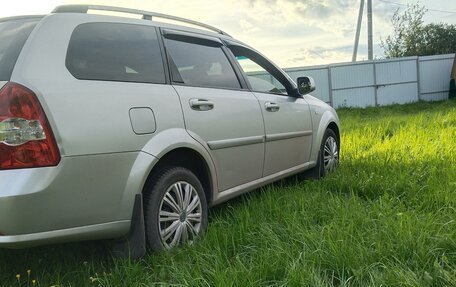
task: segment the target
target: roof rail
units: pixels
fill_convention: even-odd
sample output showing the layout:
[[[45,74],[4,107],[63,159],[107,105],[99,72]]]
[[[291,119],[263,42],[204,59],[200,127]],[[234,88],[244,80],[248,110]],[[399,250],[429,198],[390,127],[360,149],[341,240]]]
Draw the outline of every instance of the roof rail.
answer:
[[[231,36],[223,31],[219,29],[209,25],[199,22],[188,19],[170,15],[153,12],[145,11],[134,9],[125,8],[109,6],[95,5],[64,5],[58,6],[51,12],[53,13],[86,13],[90,10],[120,12],[124,13],[142,15],[142,19],[147,20],[152,20],[152,17],[167,19],[190,24],[204,28],[226,36]]]

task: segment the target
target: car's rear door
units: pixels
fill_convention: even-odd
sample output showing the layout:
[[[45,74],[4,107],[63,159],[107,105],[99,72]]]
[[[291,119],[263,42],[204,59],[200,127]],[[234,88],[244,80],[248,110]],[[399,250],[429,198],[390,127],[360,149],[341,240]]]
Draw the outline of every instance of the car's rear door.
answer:
[[[262,176],[264,156],[264,128],[261,110],[257,99],[242,83],[242,77],[233,67],[234,63],[229,60],[226,54],[227,50],[218,38],[183,32],[163,30],[164,41],[170,67],[173,85],[180,97],[185,120],[186,128],[191,135],[208,149],[211,154],[217,170],[218,186],[220,192],[236,186],[258,179]]]

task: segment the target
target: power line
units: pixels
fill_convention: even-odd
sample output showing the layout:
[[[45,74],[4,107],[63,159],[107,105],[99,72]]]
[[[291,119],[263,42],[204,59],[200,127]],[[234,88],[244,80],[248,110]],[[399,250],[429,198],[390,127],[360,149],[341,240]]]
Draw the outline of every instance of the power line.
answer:
[[[456,11],[448,11],[436,9],[426,8],[428,11],[444,13],[452,14],[456,14]],[[401,6],[407,6],[409,5],[401,3],[385,0],[378,0],[378,1],[390,4]]]

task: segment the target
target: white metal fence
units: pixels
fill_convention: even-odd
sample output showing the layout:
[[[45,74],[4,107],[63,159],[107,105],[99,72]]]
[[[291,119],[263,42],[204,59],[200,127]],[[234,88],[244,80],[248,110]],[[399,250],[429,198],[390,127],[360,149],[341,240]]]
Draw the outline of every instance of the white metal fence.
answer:
[[[399,104],[414,102],[421,100],[431,101],[448,99],[450,76],[455,54],[442,55],[418,57],[410,57],[382,60],[335,64],[319,66],[283,69],[294,79],[300,76],[310,76],[314,78],[317,88],[313,95],[335,107],[362,107],[382,105]]]

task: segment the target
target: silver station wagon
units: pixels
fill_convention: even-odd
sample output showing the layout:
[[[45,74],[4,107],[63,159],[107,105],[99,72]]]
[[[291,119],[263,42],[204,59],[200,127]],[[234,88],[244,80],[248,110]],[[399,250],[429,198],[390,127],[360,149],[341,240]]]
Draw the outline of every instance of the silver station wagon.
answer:
[[[40,16],[23,16],[0,19],[0,248],[20,248],[58,242],[103,239],[115,239],[112,248],[119,255],[141,256],[148,246],[151,250],[165,250],[193,240],[204,232],[208,221],[208,208],[253,189],[294,174],[307,174],[315,179],[335,170],[339,161],[340,134],[337,113],[328,105],[308,94],[316,88],[311,77],[299,77],[296,83],[283,71],[257,51],[220,30],[205,24],[182,18],[151,12],[105,6],[71,5],[57,7],[51,14]],[[86,13],[101,10],[137,14],[143,17],[132,18]],[[158,19],[174,20],[182,25],[169,24]]]

